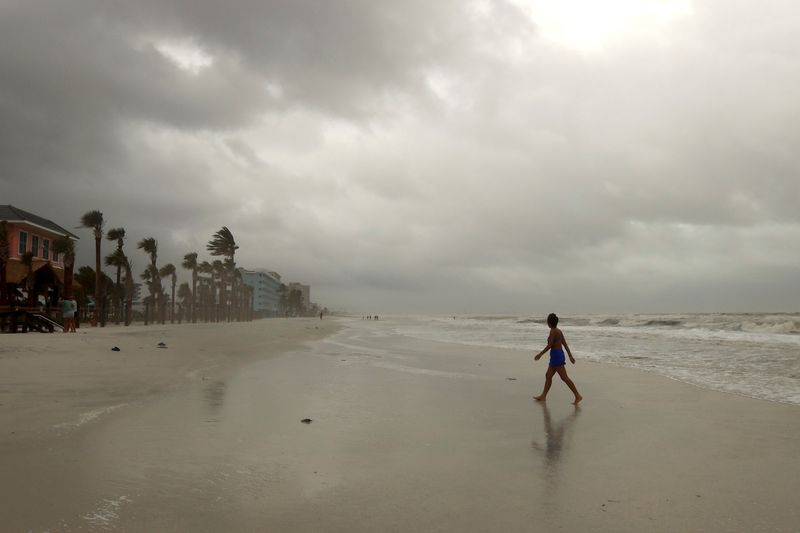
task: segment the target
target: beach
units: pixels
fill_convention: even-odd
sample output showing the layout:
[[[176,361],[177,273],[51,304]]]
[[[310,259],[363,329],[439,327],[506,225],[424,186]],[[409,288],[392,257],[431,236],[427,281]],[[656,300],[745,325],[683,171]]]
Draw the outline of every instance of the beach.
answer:
[[[579,346],[572,345],[579,362],[567,369],[586,400],[577,409],[567,388],[556,378],[546,404],[530,398],[541,391],[547,358],[534,364],[529,351],[418,339],[399,334],[387,321],[327,319],[258,320],[253,323],[83,328],[76,334],[29,334],[0,336],[0,514],[5,531],[797,531],[800,518],[796,495],[800,489],[800,407],[710,390],[639,370],[581,360]]]

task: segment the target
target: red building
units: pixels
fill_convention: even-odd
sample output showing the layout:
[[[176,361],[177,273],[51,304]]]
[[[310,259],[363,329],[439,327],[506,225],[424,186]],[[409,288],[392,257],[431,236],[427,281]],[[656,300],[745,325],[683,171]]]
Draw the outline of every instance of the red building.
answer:
[[[22,291],[27,292],[26,285],[28,270],[21,259],[26,252],[31,252],[33,257],[33,268],[35,280],[34,291],[36,297],[43,296],[49,303],[53,303],[60,295],[64,282],[64,267],[63,258],[56,255],[52,250],[54,241],[60,237],[66,237],[77,241],[78,237],[52,221],[10,205],[0,205],[0,221],[6,221],[6,235],[8,259],[5,263],[5,274],[7,290],[2,293],[11,295],[10,300],[20,295]]]

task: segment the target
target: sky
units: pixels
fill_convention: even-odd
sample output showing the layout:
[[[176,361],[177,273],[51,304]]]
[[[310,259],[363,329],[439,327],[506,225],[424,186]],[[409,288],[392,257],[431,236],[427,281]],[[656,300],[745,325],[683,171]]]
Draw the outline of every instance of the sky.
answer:
[[[559,0],[397,0],[135,0],[0,0],[0,201],[49,218],[80,236],[78,264],[94,264],[91,232],[77,227],[83,212],[102,210],[108,227],[125,227],[135,271],[144,270],[148,258],[134,244],[146,236],[159,240],[159,264],[176,263],[192,250],[209,260],[205,245],[219,227],[229,226],[240,247],[235,258],[240,266],[278,271],[284,280],[310,284],[313,302],[356,313],[623,313],[799,311],[800,303],[800,5],[791,0]]]

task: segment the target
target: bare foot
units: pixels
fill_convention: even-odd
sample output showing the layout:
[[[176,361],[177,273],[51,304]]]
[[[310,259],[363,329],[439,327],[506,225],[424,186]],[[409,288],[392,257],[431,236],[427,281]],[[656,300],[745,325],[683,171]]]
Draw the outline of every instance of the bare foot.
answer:
[[[534,396],[533,398],[538,401],[545,401],[546,399],[546,397],[542,395],[538,396]]]
[[[577,395],[574,402],[573,401],[573,405],[577,405],[578,403],[582,401],[583,397],[581,395]]]

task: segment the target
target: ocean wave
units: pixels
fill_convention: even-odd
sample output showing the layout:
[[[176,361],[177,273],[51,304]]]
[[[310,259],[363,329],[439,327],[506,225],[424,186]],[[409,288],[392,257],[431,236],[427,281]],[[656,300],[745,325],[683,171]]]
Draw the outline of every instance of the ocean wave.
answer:
[[[57,429],[64,429],[77,428],[95,420],[100,417],[111,412],[127,405],[124,403],[100,408],[85,412],[79,415],[77,419],[73,421],[57,424],[53,427]]]
[[[762,333],[788,335],[800,335],[800,319],[796,318],[798,314],[780,314],[774,313],[767,315],[742,314],[692,315],[684,315],[672,317],[650,317],[644,316],[622,317],[595,317],[586,323],[584,319],[565,320],[565,325],[617,328],[656,328],[661,330],[670,329],[702,330],[717,332],[727,331],[731,332]]]
[[[746,321],[748,322],[743,322],[739,325],[741,331],[759,333],[797,334],[800,334],[800,322],[794,321],[772,322],[762,322],[756,321],[752,322]]]
[[[648,320],[640,325],[645,326],[669,326],[671,327],[683,325],[683,321],[679,320],[669,319],[656,319],[652,320]]]
[[[463,318],[474,320],[483,320],[487,321],[502,320],[512,320],[517,319],[517,315],[478,315],[474,316],[467,316]]]

